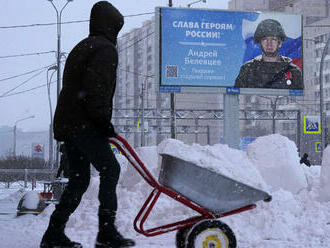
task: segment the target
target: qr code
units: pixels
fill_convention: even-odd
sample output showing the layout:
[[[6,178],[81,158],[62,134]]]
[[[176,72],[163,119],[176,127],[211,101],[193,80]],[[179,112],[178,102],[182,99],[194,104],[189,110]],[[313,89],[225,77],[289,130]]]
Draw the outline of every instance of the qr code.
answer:
[[[178,70],[177,66],[173,65],[169,65],[171,66],[166,66],[166,75],[167,77],[171,77],[175,78],[178,77]]]

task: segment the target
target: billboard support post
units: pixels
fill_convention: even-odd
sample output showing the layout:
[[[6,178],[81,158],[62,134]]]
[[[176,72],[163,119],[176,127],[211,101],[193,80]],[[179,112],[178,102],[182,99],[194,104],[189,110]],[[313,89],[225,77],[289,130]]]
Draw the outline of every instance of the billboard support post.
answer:
[[[228,146],[232,148],[239,149],[240,138],[239,127],[239,116],[238,99],[238,95],[236,94],[224,94],[224,143],[228,145]]]

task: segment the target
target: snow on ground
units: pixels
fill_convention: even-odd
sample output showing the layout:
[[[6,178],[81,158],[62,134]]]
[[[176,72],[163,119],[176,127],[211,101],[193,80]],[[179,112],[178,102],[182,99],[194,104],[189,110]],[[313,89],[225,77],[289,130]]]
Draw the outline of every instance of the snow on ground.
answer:
[[[299,164],[297,149],[291,141],[281,135],[269,135],[258,139],[248,147],[247,152],[232,149],[225,145],[218,144],[213,146],[187,145],[179,141],[171,139],[165,140],[157,147],[147,147],[135,149],[140,157],[154,176],[158,178],[160,159],[157,152],[169,154],[189,161],[218,173],[221,173],[234,179],[264,190],[273,196],[272,202],[257,202],[257,208],[246,212],[226,217],[221,220],[230,226],[237,238],[239,248],[298,248],[305,247],[330,248],[330,201],[320,200],[320,166],[309,167]],[[122,166],[120,182],[118,187],[119,209],[116,223],[119,229],[123,234],[136,240],[138,248],[175,248],[175,232],[148,238],[136,233],[133,228],[132,223],[137,213],[152,189],[130,165],[122,155],[116,155]],[[50,214],[54,211],[54,206],[50,205],[39,216],[23,216],[0,223],[0,248],[36,248],[48,224]],[[97,231],[98,183],[98,177],[93,177],[89,188],[76,212],[71,216],[66,229],[66,234],[74,240],[81,242],[86,248],[93,247]],[[147,228],[165,224],[178,220],[182,220],[195,214],[193,211],[168,197],[164,196],[159,199],[146,224]],[[21,191],[1,194],[4,190],[0,190],[0,199],[17,200],[24,193]],[[330,156],[324,159],[323,163],[330,164]]]

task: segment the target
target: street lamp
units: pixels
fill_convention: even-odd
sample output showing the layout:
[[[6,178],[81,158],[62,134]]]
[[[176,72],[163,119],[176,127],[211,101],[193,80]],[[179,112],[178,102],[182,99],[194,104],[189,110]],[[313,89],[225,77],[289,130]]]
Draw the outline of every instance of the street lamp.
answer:
[[[13,134],[13,156],[16,157],[16,129],[17,123],[25,120],[30,119],[36,117],[34,115],[21,119],[17,120],[14,125]]]
[[[189,9],[191,6],[192,5],[196,3],[201,2],[206,3],[206,0],[199,0],[195,1],[191,3],[190,2],[187,6]]]
[[[58,98],[60,93],[61,85],[60,79],[61,65],[60,61],[61,57],[61,19],[62,13],[64,9],[68,4],[68,3],[74,1],[72,0],[67,0],[66,4],[62,7],[60,11],[58,11],[57,7],[54,5],[53,0],[48,0],[52,5],[54,8],[56,12],[57,18],[57,100]]]
[[[56,70],[57,72],[57,66],[55,65],[50,67],[49,67],[47,71],[47,87],[48,97],[50,112],[50,118],[49,137],[49,161],[50,165],[53,165],[53,148],[54,150],[53,143],[53,117],[52,112],[53,114],[52,108],[50,92],[50,86],[51,80],[55,72]],[[48,74],[50,70],[54,70],[50,77],[50,79],[48,75]]]

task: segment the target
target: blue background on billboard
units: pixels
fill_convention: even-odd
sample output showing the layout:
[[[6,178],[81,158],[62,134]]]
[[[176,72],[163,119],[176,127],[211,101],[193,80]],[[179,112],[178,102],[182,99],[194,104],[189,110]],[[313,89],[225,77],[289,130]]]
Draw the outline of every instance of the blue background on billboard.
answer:
[[[243,19],[251,21],[255,21],[258,17],[260,13],[252,12],[233,12],[209,10],[161,8],[161,13],[161,69],[161,85],[194,86],[220,86],[229,87],[233,85],[245,55],[246,45],[242,35],[242,23]],[[202,38],[186,36],[186,31],[214,32],[219,34],[216,38]],[[185,63],[185,58],[216,61],[220,61],[221,65],[197,65]],[[232,29],[209,29],[200,27],[202,22],[208,23],[232,24]],[[200,25],[196,28],[183,27],[179,28],[173,26],[173,21],[192,22]],[[214,56],[204,58],[196,56],[188,56],[189,51],[213,53]],[[172,66],[170,71],[166,71],[166,66]],[[190,44],[195,43],[195,45]]]

